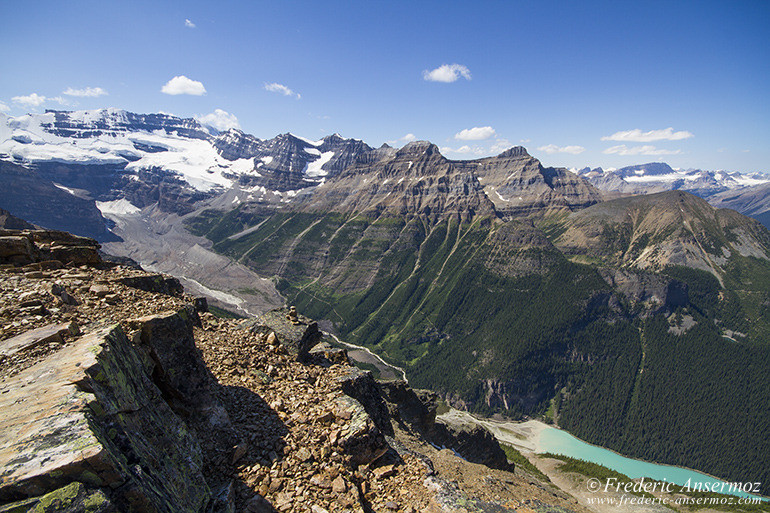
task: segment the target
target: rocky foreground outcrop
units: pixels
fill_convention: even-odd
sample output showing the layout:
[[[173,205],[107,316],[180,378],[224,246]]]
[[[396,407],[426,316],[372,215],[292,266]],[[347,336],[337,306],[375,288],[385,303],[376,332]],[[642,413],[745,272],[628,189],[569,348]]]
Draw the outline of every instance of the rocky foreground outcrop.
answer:
[[[344,352],[327,346],[308,351],[321,337],[315,322],[281,309],[253,321],[223,320],[205,312],[205,303],[185,295],[175,279],[79,256],[96,254],[96,243],[59,236],[58,232],[3,233],[4,240],[23,240],[23,259],[0,266],[0,512],[63,511],[71,512],[152,511],[164,512],[297,511],[319,513],[337,511],[513,511],[521,509],[560,511],[581,509],[530,477],[478,465],[426,443],[426,437],[444,429],[448,447],[455,445],[460,456],[477,457],[459,438],[435,422],[435,394],[409,389],[404,382],[377,383],[370,374],[349,366]]]

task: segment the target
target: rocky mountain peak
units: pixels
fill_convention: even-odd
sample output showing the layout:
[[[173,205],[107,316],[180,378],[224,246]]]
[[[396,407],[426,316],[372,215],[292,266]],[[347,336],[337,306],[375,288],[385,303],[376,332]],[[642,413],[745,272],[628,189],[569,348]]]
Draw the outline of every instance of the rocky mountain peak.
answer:
[[[667,163],[661,162],[652,162],[649,163],[624,167],[616,171],[616,174],[622,177],[637,176],[646,175],[644,176],[661,175],[666,175],[674,172],[674,169],[670,167]]]
[[[506,150],[498,155],[498,158],[509,158],[526,157],[530,156],[527,151],[525,147],[521,146],[515,146],[507,150]]]
[[[396,152],[396,157],[422,158],[436,156],[443,157],[440,152],[438,146],[428,141],[424,141],[415,141],[408,143]]]

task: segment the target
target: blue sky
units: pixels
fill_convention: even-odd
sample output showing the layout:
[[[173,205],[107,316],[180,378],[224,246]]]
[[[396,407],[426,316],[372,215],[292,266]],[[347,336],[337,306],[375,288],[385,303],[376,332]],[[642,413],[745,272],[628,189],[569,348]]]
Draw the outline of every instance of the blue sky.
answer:
[[[412,138],[432,140],[451,158],[475,158],[521,144],[547,165],[613,167],[662,160],[676,167],[770,172],[770,1],[565,2],[456,2],[452,1],[380,2],[289,1],[207,2],[15,2],[0,0],[0,109],[10,116],[53,109],[121,108],[136,112],[167,112],[186,117],[205,117],[224,126],[237,124],[245,131],[265,139],[287,131],[314,139],[336,132],[378,146],[386,141],[397,146]]]

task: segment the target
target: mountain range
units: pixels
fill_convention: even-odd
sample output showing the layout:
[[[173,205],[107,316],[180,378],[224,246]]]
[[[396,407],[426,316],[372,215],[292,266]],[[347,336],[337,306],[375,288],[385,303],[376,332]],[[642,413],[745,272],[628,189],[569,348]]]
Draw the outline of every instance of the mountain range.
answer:
[[[467,161],[449,160],[429,141],[414,141],[398,149],[332,135],[316,142],[287,133],[265,141],[236,130],[221,132],[192,120],[161,114],[139,115],[110,109],[90,112],[52,112],[0,120],[0,207],[32,223],[100,238],[106,251],[133,258],[149,269],[170,272],[223,305],[252,314],[288,301],[346,341],[366,346],[406,371],[412,384],[437,391],[452,405],[487,414],[546,415],[586,440],[650,460],[691,466],[728,479],[770,482],[770,469],[762,456],[770,453],[770,345],[770,232],[757,221],[732,210],[717,208],[687,190],[692,189],[712,201],[764,213],[761,186],[731,188],[763,179],[738,174],[675,171],[663,163],[608,172],[547,167],[518,146],[496,156]]]

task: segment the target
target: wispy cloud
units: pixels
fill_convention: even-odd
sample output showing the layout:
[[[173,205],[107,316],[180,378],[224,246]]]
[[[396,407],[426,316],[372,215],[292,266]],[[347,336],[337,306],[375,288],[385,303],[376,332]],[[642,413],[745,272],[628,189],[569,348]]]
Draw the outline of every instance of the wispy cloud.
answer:
[[[606,149],[602,152],[605,154],[613,154],[625,156],[645,155],[648,156],[673,155],[680,154],[682,150],[672,150],[658,149],[654,146],[650,145],[636,146],[630,148],[625,145],[617,145]]]
[[[557,145],[551,144],[550,144],[536,148],[540,151],[547,153],[547,154],[564,153],[577,155],[585,151],[584,147],[577,145],[570,145],[561,147]]]
[[[494,154],[498,154],[512,147],[512,143],[508,140],[503,138],[497,138],[494,143],[490,147],[490,152]]]
[[[196,119],[203,124],[212,126],[218,130],[223,131],[234,128],[239,129],[241,128],[238,120],[236,116],[227,112],[222,109],[215,109],[214,112],[205,115],[199,116]]]
[[[443,153],[458,153],[462,154],[469,153],[473,150],[472,149],[469,145],[464,145],[460,147],[455,149],[448,146],[440,147],[440,151]]]
[[[476,146],[472,147],[468,145],[464,145],[457,148],[452,148],[448,146],[441,147],[440,150],[443,153],[466,154],[481,155],[485,155],[485,150],[482,148]]]
[[[407,133],[402,137],[397,139],[386,141],[388,145],[400,145],[408,143],[416,140],[418,138],[412,133]]]
[[[471,75],[470,71],[466,66],[454,63],[455,64],[444,64],[435,69],[423,71],[423,79],[427,81],[450,83],[457,81],[461,77],[471,81]]]
[[[176,76],[170,80],[162,87],[161,92],[170,95],[187,95],[202,96],[207,92],[204,86],[201,82],[193,80],[183,75],[179,76]]]
[[[66,104],[67,102],[65,99],[59,96],[55,97],[48,97],[34,93],[29,94],[31,95],[22,96],[18,96],[12,97],[12,101],[16,103],[30,107],[37,107],[47,102],[55,102],[61,104]]]
[[[196,28],[196,24],[191,21],[192,20],[187,19],[186,18],[184,23],[186,27],[191,28]]]
[[[495,135],[495,130],[490,126],[486,126],[482,127],[475,127],[468,129],[464,129],[454,135],[454,138],[458,140],[482,140],[487,139]]]
[[[265,90],[285,95],[286,96],[295,96],[298,100],[302,96],[286,86],[282,84],[273,82],[274,83],[265,83],[264,86]]]
[[[5,103],[1,102],[0,103],[0,112],[7,112],[11,109]]]
[[[669,128],[654,130],[643,132],[639,129],[630,130],[617,132],[609,136],[602,137],[601,140],[606,141],[631,142],[652,142],[666,140],[671,141],[688,139],[694,137],[692,133],[684,130],[675,132],[673,128]]]
[[[65,90],[62,94],[70,96],[81,97],[96,97],[108,95],[107,91],[99,87],[87,87],[83,89],[74,89],[70,87]]]

